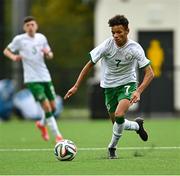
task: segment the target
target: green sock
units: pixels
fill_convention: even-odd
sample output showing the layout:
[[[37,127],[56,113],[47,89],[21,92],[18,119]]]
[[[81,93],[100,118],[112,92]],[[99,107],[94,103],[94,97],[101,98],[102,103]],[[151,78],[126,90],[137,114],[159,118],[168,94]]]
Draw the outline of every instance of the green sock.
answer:
[[[115,117],[115,120],[117,124],[122,124],[126,121],[125,120],[124,116],[118,116],[120,117]]]
[[[52,112],[46,112],[45,115],[46,118],[48,118],[52,116],[53,115]]]

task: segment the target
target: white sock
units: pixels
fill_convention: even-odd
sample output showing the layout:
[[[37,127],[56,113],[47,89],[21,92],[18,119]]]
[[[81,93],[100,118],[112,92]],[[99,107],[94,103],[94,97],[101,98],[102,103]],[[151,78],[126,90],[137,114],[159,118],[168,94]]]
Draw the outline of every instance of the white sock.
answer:
[[[61,134],[58,128],[57,123],[54,117],[55,116],[50,116],[52,117],[46,118],[46,120],[47,124],[50,129],[52,133],[56,138],[57,135],[61,135]]]
[[[117,144],[119,140],[122,135],[122,132],[124,128],[124,122],[123,124],[119,124],[116,122],[114,122],[113,129],[112,137],[111,141],[108,146],[108,148],[116,148]]]
[[[43,111],[41,116],[40,123],[41,125],[45,126],[46,124],[46,120],[44,111]]]
[[[128,121],[130,120],[125,119],[124,128],[124,130],[131,130],[138,131],[139,130],[139,126],[137,122],[133,121]]]

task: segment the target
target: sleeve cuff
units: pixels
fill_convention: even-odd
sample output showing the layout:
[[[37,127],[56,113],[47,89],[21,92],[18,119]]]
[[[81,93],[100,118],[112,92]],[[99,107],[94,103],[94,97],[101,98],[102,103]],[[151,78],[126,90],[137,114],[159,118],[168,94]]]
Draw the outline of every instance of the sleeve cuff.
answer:
[[[90,61],[94,64],[95,64],[93,61],[90,53],[88,53],[88,57]]]
[[[151,65],[151,61],[142,67],[139,68],[142,69],[143,69],[148,66]]]

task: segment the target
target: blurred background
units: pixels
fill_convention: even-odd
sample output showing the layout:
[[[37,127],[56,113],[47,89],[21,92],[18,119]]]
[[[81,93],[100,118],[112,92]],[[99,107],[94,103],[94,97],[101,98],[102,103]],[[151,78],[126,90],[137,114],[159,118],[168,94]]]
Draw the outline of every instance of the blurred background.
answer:
[[[151,85],[143,94],[140,103],[133,106],[130,110],[130,114],[138,113],[144,114],[148,117],[152,117],[156,114],[160,114],[164,117],[165,115],[178,116],[180,111],[180,51],[178,47],[180,44],[180,0],[84,0],[0,0],[0,81],[0,108],[0,117],[3,119],[9,119],[13,110],[15,105],[14,98],[24,88],[22,78],[22,67],[21,63],[15,63],[11,61],[3,56],[3,50],[15,35],[22,33],[22,22],[25,16],[30,15],[35,16],[39,24],[39,31],[47,36],[50,45],[56,57],[51,61],[46,62],[49,69],[58,95],[63,97],[67,91],[74,83],[79,73],[84,65],[88,60],[87,53],[107,38],[112,35],[107,22],[112,17],[117,14],[123,14],[129,19],[130,25],[130,38],[140,43],[144,49],[147,57],[151,60],[153,69],[155,73],[155,78]],[[78,93],[65,102],[61,99],[61,106],[57,116],[61,115],[64,119],[72,116],[84,116],[94,119],[99,118],[103,119],[107,118],[107,113],[104,104],[103,90],[99,86],[100,66],[98,63],[87,79],[81,86]],[[142,78],[142,71],[138,72],[140,82]],[[8,92],[7,87],[13,87]],[[2,107],[7,103],[7,107]]]

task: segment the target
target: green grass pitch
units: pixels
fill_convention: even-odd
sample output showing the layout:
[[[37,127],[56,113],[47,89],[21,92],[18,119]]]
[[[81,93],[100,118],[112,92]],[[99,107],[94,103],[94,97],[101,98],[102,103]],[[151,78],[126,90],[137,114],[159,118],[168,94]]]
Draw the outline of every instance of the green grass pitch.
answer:
[[[0,175],[156,175],[180,175],[180,119],[159,119],[145,119],[145,126],[148,130],[149,134],[149,141],[145,142],[141,141],[135,132],[128,131],[124,131],[120,142],[119,143],[117,152],[118,152],[119,159],[113,160],[108,160],[106,147],[108,144],[111,137],[112,123],[107,120],[99,120],[95,121],[85,120],[71,120],[59,119],[58,124],[65,138],[72,140],[77,145],[78,151],[76,158],[72,161],[66,161],[64,162],[56,160],[53,151],[55,143],[52,135],[50,141],[46,142],[41,139],[39,131],[35,127],[33,121],[24,121],[12,120],[6,123],[0,123]]]

